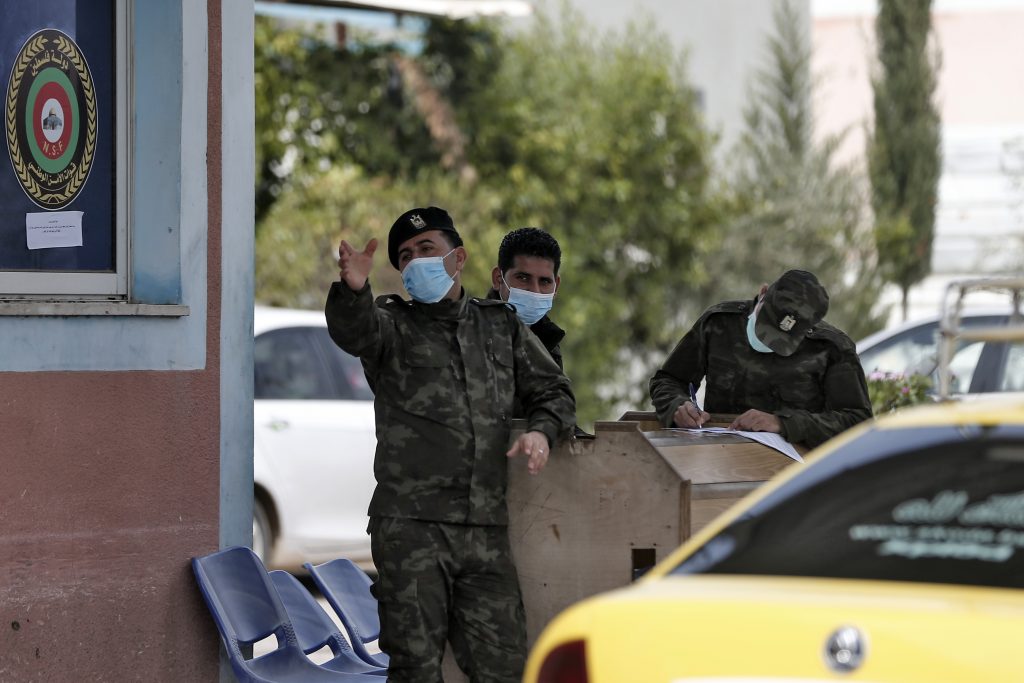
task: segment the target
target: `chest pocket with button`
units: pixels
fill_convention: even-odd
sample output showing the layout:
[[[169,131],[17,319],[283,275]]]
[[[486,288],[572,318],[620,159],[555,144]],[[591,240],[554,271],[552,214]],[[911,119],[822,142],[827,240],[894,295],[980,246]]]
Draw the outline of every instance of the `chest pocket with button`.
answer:
[[[407,339],[401,350],[396,376],[397,384],[397,399],[408,412],[419,414],[434,414],[445,406],[451,405],[454,383],[451,354],[449,350],[438,344],[420,339],[413,343]]]
[[[487,355],[489,360],[491,375],[491,390],[496,409],[507,416],[511,414],[515,396],[515,381],[514,354],[511,343],[511,339],[507,337],[492,337],[486,340]]]
[[[795,408],[816,412],[825,409],[825,396],[823,386],[828,357],[826,353],[804,353],[783,359],[778,363],[777,376],[777,391],[781,403],[780,407]]]
[[[731,413],[738,413],[741,406],[745,405],[748,399],[744,391],[748,385],[745,366],[737,361],[737,354],[733,348],[723,343],[709,347],[707,355],[705,409],[716,412]]]

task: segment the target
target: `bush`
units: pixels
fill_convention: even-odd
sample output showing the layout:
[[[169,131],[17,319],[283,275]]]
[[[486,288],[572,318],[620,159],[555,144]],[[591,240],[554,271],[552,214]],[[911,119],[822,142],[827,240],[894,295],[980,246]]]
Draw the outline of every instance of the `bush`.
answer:
[[[908,375],[901,373],[871,372],[867,379],[868,391],[874,413],[878,415],[895,411],[900,408],[918,404],[931,402],[933,398],[931,392],[932,382],[929,377],[915,373]]]

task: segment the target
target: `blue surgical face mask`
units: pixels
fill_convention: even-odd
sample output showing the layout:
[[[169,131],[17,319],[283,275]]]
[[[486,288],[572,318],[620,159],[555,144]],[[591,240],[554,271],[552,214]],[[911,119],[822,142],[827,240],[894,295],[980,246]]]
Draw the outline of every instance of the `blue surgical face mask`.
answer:
[[[502,275],[502,280],[509,292],[507,302],[515,308],[517,315],[524,324],[532,325],[541,319],[552,308],[554,292],[547,294],[536,293],[521,289],[511,288]]]
[[[754,311],[748,316],[748,320],[746,332],[749,344],[754,350],[763,353],[773,353],[773,350],[758,339],[755,333],[755,327],[756,317],[759,307],[756,305]]]
[[[441,257],[422,257],[411,260],[402,272],[402,278],[404,286],[414,300],[423,303],[435,303],[441,300],[451,288],[455,279],[447,273],[443,260],[454,251],[454,249]]]

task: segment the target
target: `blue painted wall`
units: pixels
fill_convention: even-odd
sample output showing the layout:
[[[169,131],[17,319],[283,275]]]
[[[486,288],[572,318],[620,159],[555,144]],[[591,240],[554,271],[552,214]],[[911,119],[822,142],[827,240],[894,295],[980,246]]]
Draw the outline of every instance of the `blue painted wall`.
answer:
[[[137,370],[188,370],[206,367],[207,261],[206,129],[207,78],[205,5],[199,12],[183,10],[182,2],[139,0],[134,3],[134,135],[130,250],[131,300],[151,304],[185,304],[190,314],[183,317],[103,316],[45,317],[0,317],[0,371]],[[190,22],[189,33],[197,36],[191,53],[183,51],[184,21]]]

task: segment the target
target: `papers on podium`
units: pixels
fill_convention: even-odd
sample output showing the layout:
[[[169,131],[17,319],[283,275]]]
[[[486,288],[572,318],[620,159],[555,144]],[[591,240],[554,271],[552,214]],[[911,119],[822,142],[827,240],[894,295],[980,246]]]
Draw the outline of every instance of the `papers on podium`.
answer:
[[[741,436],[753,440],[780,452],[798,462],[803,462],[803,458],[790,443],[778,434],[767,432],[743,431],[717,427],[705,427],[701,428],[676,428],[672,430],[685,432],[705,434],[711,436],[724,434]]]

